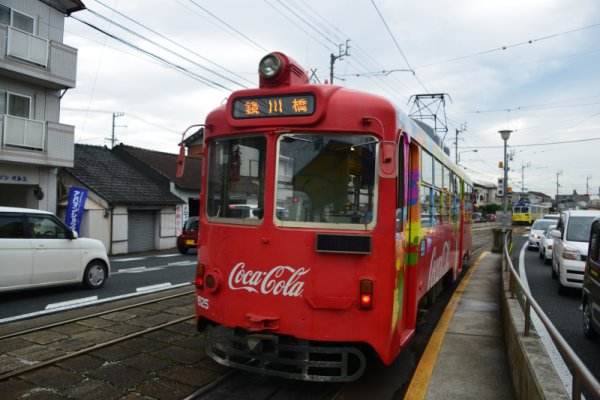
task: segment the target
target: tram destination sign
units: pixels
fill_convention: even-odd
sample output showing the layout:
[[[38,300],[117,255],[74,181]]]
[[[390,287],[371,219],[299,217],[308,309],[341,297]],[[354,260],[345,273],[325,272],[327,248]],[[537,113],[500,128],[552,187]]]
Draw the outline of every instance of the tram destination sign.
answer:
[[[294,116],[307,116],[312,115],[315,111],[315,99],[314,95],[308,94],[293,94],[295,95],[244,97],[235,99],[233,105],[233,118],[238,119],[268,118]]]

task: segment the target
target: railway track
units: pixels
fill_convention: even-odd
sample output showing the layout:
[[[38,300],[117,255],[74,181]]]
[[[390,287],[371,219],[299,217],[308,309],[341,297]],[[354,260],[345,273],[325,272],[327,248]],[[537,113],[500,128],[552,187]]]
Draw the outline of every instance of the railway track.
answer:
[[[187,287],[143,301],[131,301],[127,304],[113,304],[91,314],[85,309],[18,323],[0,327],[0,392],[3,399],[26,398],[107,399],[138,395],[153,399],[193,399],[250,398],[262,399],[283,398],[310,399],[356,399],[356,384],[369,385],[360,381],[346,384],[300,382],[261,376],[229,369],[214,363],[204,352],[203,336],[197,333],[194,318],[194,292]],[[489,239],[475,242],[474,256],[489,245]]]

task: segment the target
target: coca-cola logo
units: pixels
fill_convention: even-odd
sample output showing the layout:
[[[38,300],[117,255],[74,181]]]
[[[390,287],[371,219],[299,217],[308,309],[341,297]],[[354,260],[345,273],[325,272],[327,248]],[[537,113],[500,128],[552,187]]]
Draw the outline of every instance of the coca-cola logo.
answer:
[[[428,288],[431,288],[445,273],[450,267],[450,247],[449,242],[445,242],[443,246],[442,254],[436,258],[436,254],[437,246],[433,249],[429,274]]]
[[[300,279],[311,270],[303,267],[295,268],[288,266],[277,266],[268,271],[255,271],[247,269],[244,262],[240,262],[231,270],[228,280],[228,285],[231,290],[245,290],[251,293],[257,293],[287,296],[290,297],[298,297],[302,295],[304,284]]]

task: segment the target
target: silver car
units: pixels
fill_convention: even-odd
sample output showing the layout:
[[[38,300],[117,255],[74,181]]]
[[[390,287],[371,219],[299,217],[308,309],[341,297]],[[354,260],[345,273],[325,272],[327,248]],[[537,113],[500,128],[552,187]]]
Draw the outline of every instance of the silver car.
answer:
[[[556,225],[557,221],[549,219],[538,219],[532,224],[528,237],[528,249],[533,250],[539,247],[540,238],[545,229],[546,229],[551,225]]]
[[[552,261],[552,253],[553,239],[549,232],[556,228],[556,225],[551,225],[547,228],[546,228],[540,236],[539,243],[539,257],[544,260],[545,264],[550,265]]]

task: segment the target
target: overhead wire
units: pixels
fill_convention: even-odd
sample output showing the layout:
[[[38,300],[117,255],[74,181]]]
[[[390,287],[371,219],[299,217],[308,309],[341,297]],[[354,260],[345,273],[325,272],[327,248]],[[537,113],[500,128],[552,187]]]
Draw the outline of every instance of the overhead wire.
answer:
[[[236,81],[220,73],[176,52],[144,36],[123,25],[118,23],[112,19],[110,19],[105,16],[90,9],[87,9],[91,14],[109,23],[114,25],[123,30],[159,48],[196,66],[207,72],[208,72],[243,88],[248,88],[247,86]],[[205,79],[215,85],[227,90],[231,91],[231,89],[218,83],[214,80],[203,77]]]
[[[499,51],[503,51],[511,48],[525,45],[530,44],[564,35],[570,34],[576,32],[593,28],[600,27],[600,23],[597,23],[583,27],[570,30],[554,34],[547,35],[542,37],[499,47],[488,50],[478,52],[449,59],[433,63],[423,65],[416,68],[419,69],[425,68],[442,64],[456,61],[464,59],[488,54]]]
[[[181,72],[195,80],[216,89],[220,88],[231,92],[231,89],[221,84],[194,73],[186,68],[167,60],[166,59],[140,47],[126,40],[108,32],[97,26],[76,16],[71,15],[72,18],[89,27],[103,34],[112,38],[117,41],[142,53],[158,61],[164,65],[177,71]]]
[[[371,0],[371,4],[372,3],[380,18],[392,39],[403,58],[410,70],[412,70],[414,78],[417,80],[426,93],[430,92],[416,74],[415,69],[411,65],[406,57],[399,44],[380,11],[376,4],[374,0]]]
[[[216,67],[228,73],[246,81],[251,84],[253,84],[253,82],[242,76],[228,69],[221,65],[198,53],[193,51],[188,47],[186,47],[151,28],[143,24],[105,4],[100,0],[95,0],[96,2],[138,26],[152,33],[174,45],[198,57]],[[245,86],[231,79],[216,73],[207,67],[199,65],[202,69],[211,72],[244,88]]]
[[[235,32],[242,37],[265,52],[266,54],[270,51],[264,47],[247,36],[234,27],[229,24],[222,19],[211,12],[204,7],[200,5],[194,0],[189,0],[189,2],[193,4],[200,9],[230,29]]]

